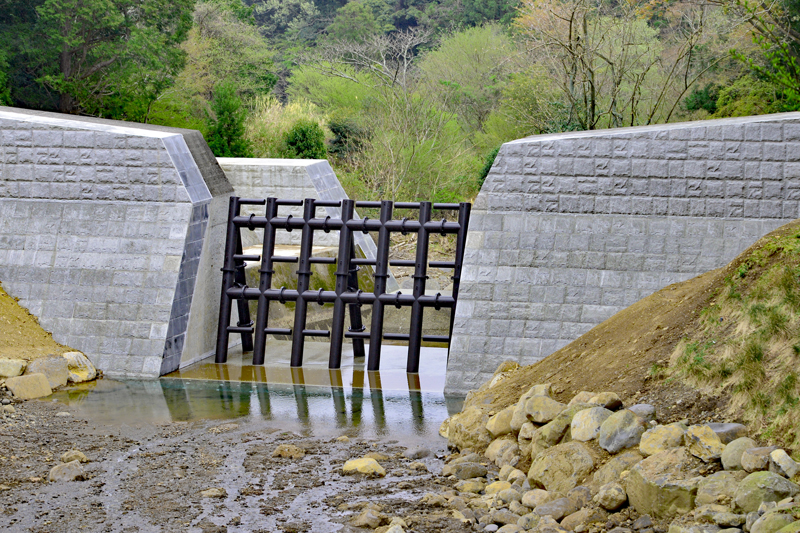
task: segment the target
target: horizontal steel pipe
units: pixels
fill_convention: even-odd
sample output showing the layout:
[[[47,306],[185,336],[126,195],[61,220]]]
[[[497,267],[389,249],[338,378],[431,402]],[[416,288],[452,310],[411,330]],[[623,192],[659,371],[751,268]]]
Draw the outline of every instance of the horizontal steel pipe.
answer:
[[[418,232],[422,226],[417,220],[391,220],[385,223],[386,228],[391,232],[414,233]],[[432,233],[457,234],[461,228],[459,222],[441,221],[430,221],[425,224],[425,229]],[[376,232],[384,226],[381,220],[366,218],[348,221],[347,225],[351,230]],[[287,217],[275,217],[270,220],[271,225],[280,229],[301,229],[306,223],[302,218],[289,216]],[[233,222],[237,227],[258,228],[264,228],[267,224],[266,217],[252,215],[244,216],[233,217]],[[332,231],[337,231],[341,229],[343,222],[339,219],[312,218],[307,223],[314,230],[325,229]]]
[[[266,199],[255,199],[239,198],[238,203],[241,205],[265,205],[266,203]]]
[[[387,305],[411,306],[417,300],[413,294],[384,293],[377,298],[374,293],[364,292],[346,292],[341,295],[341,301],[350,304],[371,304],[378,300]],[[269,289],[264,292],[264,297],[271,301],[295,301],[301,296],[305,301],[331,303],[336,301],[338,297],[335,291],[308,290],[299,295],[298,291],[293,289]],[[422,295],[417,299],[422,306],[449,308],[454,305],[455,299],[449,296],[438,295]],[[225,293],[233,299],[257,300],[261,295],[259,288],[241,287],[231,287]]]

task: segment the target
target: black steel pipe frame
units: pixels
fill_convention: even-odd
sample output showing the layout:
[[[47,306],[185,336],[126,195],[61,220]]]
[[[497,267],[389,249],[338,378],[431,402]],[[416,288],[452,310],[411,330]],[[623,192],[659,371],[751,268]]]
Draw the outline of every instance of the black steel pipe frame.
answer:
[[[421,202],[419,213],[420,228],[418,234],[416,253],[416,260],[413,289],[414,302],[411,307],[411,312],[408,347],[407,364],[407,373],[419,373],[419,360],[421,345],[424,314],[424,307],[419,300],[425,293],[427,277],[427,262],[429,246],[429,232],[426,227],[431,217],[432,202]]]
[[[347,292],[350,274],[351,249],[353,241],[352,231],[347,227],[346,222],[352,218],[354,213],[354,201],[347,199],[341,202],[341,218],[343,223],[340,229],[335,288],[335,294],[339,296]],[[329,369],[338,369],[341,365],[341,355],[344,338],[344,329],[346,304],[342,299],[337,297],[334,301],[329,357]]]
[[[368,371],[374,371],[379,369],[382,343],[382,336],[384,320],[384,307],[385,303],[381,301],[381,297],[385,295],[388,273],[389,253],[391,234],[387,225],[388,221],[392,219],[393,205],[391,201],[381,201],[380,206],[380,227],[378,231],[378,237],[374,275],[374,290],[373,295],[375,299],[373,303],[373,310],[370,329],[370,339],[369,354],[367,366]],[[357,299],[360,294],[356,293]]]
[[[309,260],[312,254],[313,246],[313,229],[309,222],[315,215],[315,198],[306,198],[303,205],[304,207],[300,254],[297,273],[297,291],[301,294],[308,290],[312,273]],[[296,304],[293,331],[290,367],[302,367],[305,339],[304,332],[307,320],[307,300],[303,298],[297,298]]]
[[[218,332],[217,362],[226,362],[229,332],[242,333],[243,341],[254,331],[240,322],[237,327],[228,327],[233,298],[241,308],[244,304],[249,321],[249,309],[246,308],[246,300],[259,299],[253,364],[263,364],[269,302],[290,300],[296,301],[295,325],[293,332],[292,367],[302,366],[304,336],[319,335],[328,331],[305,331],[307,302],[332,303],[342,308],[340,329],[344,330],[343,304],[350,305],[352,326],[347,336],[360,343],[363,353],[363,339],[366,335],[357,333],[364,330],[354,319],[353,308],[364,303],[373,304],[373,327],[371,328],[369,370],[377,370],[380,364],[381,338],[398,338],[406,335],[383,334],[383,308],[387,304],[412,307],[407,373],[418,373],[421,342],[427,338],[421,335],[424,307],[452,307],[448,342],[451,337],[471,205],[467,204],[353,202],[351,199],[342,202],[317,201],[311,198],[302,202],[271,198],[269,200],[231,198]],[[337,271],[337,291],[310,291],[310,263],[327,262],[312,257],[313,232],[317,228],[326,231],[338,229],[350,238],[340,238],[339,257],[346,257],[348,275],[347,291],[341,291],[338,281],[340,269]],[[392,231],[419,233],[412,295],[385,294],[386,278],[388,277],[388,250]],[[425,296],[429,232],[457,233],[456,254],[453,262],[431,262],[431,268],[453,268],[453,297]],[[275,229],[303,228],[298,274],[298,290],[271,289],[272,263],[280,260],[274,256]],[[243,225],[250,229],[265,228],[259,289],[250,289],[237,277],[244,274],[239,230]],[[381,207],[381,221],[354,220],[351,214],[341,220],[314,219],[316,207],[344,206],[346,201],[356,206]],[[379,231],[378,253],[375,261],[355,259],[352,230]],[[357,278],[353,284],[353,264],[375,264],[375,293],[352,292],[357,287]],[[431,209],[459,209],[459,219],[457,223],[430,221]],[[420,209],[419,221],[391,221],[392,207]],[[293,220],[293,217],[277,217],[278,205],[304,205],[303,221]],[[265,217],[239,216],[241,204],[267,205]],[[335,335],[339,346],[331,348],[329,368],[338,368],[341,360],[341,336]],[[343,254],[342,246],[349,244],[349,252]]]
[[[273,258],[275,242],[275,227],[268,223],[264,229],[264,237],[262,247],[261,263],[259,284],[260,296],[258,300],[253,356],[253,365],[262,365],[265,359],[266,339],[268,324],[270,299],[263,297],[263,293],[271,287],[274,270],[274,262]],[[266,205],[266,219],[270,220],[277,215],[278,207],[278,202],[276,198],[268,198]]]

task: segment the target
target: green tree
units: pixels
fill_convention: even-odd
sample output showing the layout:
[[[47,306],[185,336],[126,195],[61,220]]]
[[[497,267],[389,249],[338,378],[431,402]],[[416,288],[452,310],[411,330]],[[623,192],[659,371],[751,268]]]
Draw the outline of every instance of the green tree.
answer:
[[[286,134],[284,141],[284,151],[283,156],[287,158],[298,159],[325,159],[326,155],[324,133],[319,124],[315,121],[307,119],[299,119]]]
[[[188,39],[180,45],[186,56],[185,66],[176,78],[174,86],[162,93],[153,104],[147,117],[147,122],[183,127],[201,128],[213,93],[214,86],[222,80],[228,80],[235,84],[238,95],[250,105],[254,97],[269,94],[277,79],[274,73],[273,53],[266,40],[260,35],[248,10],[244,10],[239,0],[197,2],[194,13],[194,27],[190,30]]]
[[[374,15],[372,10],[365,2],[357,0],[352,0],[338,10],[336,16],[333,21],[326,29],[326,33],[330,39],[356,42],[362,42],[366,38],[381,33],[381,29]]]
[[[758,115],[796,110],[797,101],[787,97],[785,88],[770,80],[760,79],[751,75],[745,75],[740,78],[730,85],[719,90],[715,103],[713,118],[720,118]]]
[[[745,0],[717,0],[718,3],[733,11],[737,12],[747,20],[753,30],[753,41],[761,49],[762,57],[756,57],[734,50],[734,56],[748,65],[762,79],[781,88],[785,94],[785,105],[793,110],[800,108],[800,0],[778,0],[774,2],[749,2]]]
[[[14,57],[12,62],[18,70],[12,78],[12,82],[33,83],[57,95],[56,108],[63,112],[134,118],[169,85],[182,66],[183,54],[177,45],[184,40],[191,25],[191,10],[195,0],[5,0],[4,4],[15,14],[0,17],[0,39]]]
[[[482,162],[470,149],[468,139],[454,113],[441,107],[437,99],[429,97],[427,84],[421,83],[414,61],[417,50],[431,38],[429,31],[417,28],[373,37],[360,43],[330,42],[318,47],[316,60],[308,64],[322,76],[338,79],[338,83],[316,83],[317,88],[325,87],[332,90],[333,95],[311,96],[314,102],[347,102],[355,112],[345,116],[339,109],[322,108],[337,121],[348,119],[362,133],[359,142],[362,148],[357,157],[350,158],[342,181],[360,197],[406,200],[432,199],[449,200],[468,197],[475,191],[477,174]],[[350,99],[341,93],[349,87]],[[316,77],[306,76],[305,80],[317,82]]]
[[[11,99],[8,74],[9,66],[6,56],[6,52],[2,49],[0,49],[0,105],[11,105]]]
[[[444,108],[456,114],[467,131],[481,131],[485,121],[498,104],[504,84],[512,73],[521,69],[522,58],[516,46],[498,25],[490,24],[482,27],[475,27],[451,34],[444,38],[437,48],[425,54],[419,64],[423,79],[428,85],[427,91],[438,100]]]
[[[236,93],[235,85],[229,81],[221,83],[214,88],[214,97],[211,102],[211,113],[209,113],[205,137],[213,153],[218,157],[251,157],[251,152],[250,146],[245,137],[245,128],[244,124],[246,116],[241,100]]]

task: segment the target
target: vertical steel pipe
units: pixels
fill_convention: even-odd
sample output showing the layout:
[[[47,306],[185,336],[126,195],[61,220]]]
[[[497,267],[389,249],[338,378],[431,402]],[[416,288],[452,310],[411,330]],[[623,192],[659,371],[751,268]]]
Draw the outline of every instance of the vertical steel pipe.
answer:
[[[237,322],[237,327],[244,328],[248,328],[253,326],[253,322],[250,317],[249,304],[248,300],[241,298],[237,298],[237,307],[239,319]],[[243,259],[235,260],[235,283],[237,287],[246,287],[246,263]],[[253,337],[251,333],[241,332],[242,352],[251,352],[253,349]],[[243,255],[242,243],[241,242],[240,230],[236,230],[236,254]]]
[[[300,296],[308,289],[310,284],[311,270],[310,258],[313,250],[313,230],[307,221],[315,217],[315,200],[307,197],[304,201],[303,225],[297,275],[297,291]],[[303,332],[306,326],[307,318],[307,301],[298,295],[296,303],[294,324],[292,335],[291,367],[298,367],[302,366],[304,350],[304,342],[305,338]]]
[[[393,211],[393,203],[389,201],[382,201],[380,211],[381,228],[378,233],[376,260],[374,275],[374,293],[376,297],[385,293],[388,275],[390,239],[391,235],[385,224],[391,220]],[[380,362],[384,315],[384,304],[376,298],[373,304],[373,310],[370,331],[370,340],[368,366],[369,371],[379,370]]]
[[[459,204],[458,216],[459,230],[457,234],[454,262],[452,297],[456,302],[450,310],[451,315],[448,336],[448,362],[449,360],[450,348],[452,344],[452,339],[453,329],[461,277],[464,253],[466,245],[467,235],[471,209],[471,204],[463,202]]]
[[[342,201],[341,212],[342,226],[339,237],[335,290],[337,298],[334,303],[329,356],[329,369],[339,369],[341,365],[341,354],[343,345],[346,304],[342,301],[341,296],[348,288],[350,272],[351,250],[353,238],[351,229],[346,226],[347,222],[353,218],[355,201],[347,199]]]
[[[361,311],[361,304],[357,303],[350,303],[348,307],[350,318],[350,326],[349,331],[354,332],[362,332],[366,329],[363,325]],[[348,292],[357,292],[359,289],[359,283],[358,276],[359,266],[354,266],[351,262],[348,279]],[[365,357],[365,350],[363,338],[353,338],[352,342],[354,358],[361,360]],[[356,259],[355,249],[355,244],[351,238],[350,253],[351,260]]]
[[[427,265],[429,245],[429,232],[424,225],[431,220],[432,202],[421,202],[419,216],[420,228],[418,232],[418,238],[416,251],[413,293],[415,300],[411,307],[411,318],[410,322],[407,367],[407,373],[417,373],[419,369],[419,361],[422,337],[424,307],[420,303],[419,298],[425,294],[427,275]]]
[[[270,301],[264,295],[265,291],[271,288],[274,271],[273,257],[274,253],[276,228],[271,223],[272,218],[277,216],[278,207],[276,198],[267,198],[265,216],[267,221],[264,230],[264,235],[261,258],[261,263],[259,283],[260,296],[258,302],[255,330],[254,332],[253,365],[264,365],[265,358],[266,336],[265,330],[268,326],[269,310]]]
[[[224,260],[222,271],[222,283],[216,352],[215,357],[215,363],[225,363],[227,359],[227,353],[229,338],[228,327],[230,323],[232,307],[232,298],[227,294],[227,290],[234,286],[236,269],[234,257],[238,240],[238,230],[233,222],[233,218],[239,215],[239,197],[231,197],[229,201],[229,209]]]

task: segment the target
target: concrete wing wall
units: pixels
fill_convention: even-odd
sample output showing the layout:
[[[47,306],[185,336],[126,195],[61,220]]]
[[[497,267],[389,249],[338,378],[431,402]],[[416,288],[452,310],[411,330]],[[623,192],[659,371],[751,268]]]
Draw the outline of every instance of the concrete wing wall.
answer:
[[[239,196],[251,198],[277,197],[283,199],[297,199],[314,198],[324,200],[339,201],[348,197],[327,160],[236,158],[218,158],[219,163]],[[371,236],[356,231],[353,235],[356,243],[366,258],[375,259],[377,251],[375,242]],[[338,246],[338,232],[315,232],[314,244],[318,246]],[[299,231],[288,232],[278,231],[276,235],[277,244],[299,245],[301,236]],[[258,230],[254,232],[243,231],[242,236],[245,246],[261,244],[263,237],[263,231]],[[317,216],[329,215],[333,218],[339,218],[341,214],[340,208],[323,208]],[[387,284],[387,292],[399,291],[399,286],[391,272]],[[291,208],[282,207],[280,213],[290,213],[294,216],[302,216],[302,207]],[[263,206],[245,206],[242,211],[263,215]]]
[[[214,323],[218,312],[221,255],[208,248],[223,242],[228,199],[231,187],[199,132],[0,107],[0,278],[6,290],[35,315],[56,340],[82,351],[109,375],[156,377],[177,368],[181,360],[209,354],[214,350],[214,332],[207,332],[206,322]],[[201,287],[205,297],[194,299],[196,287]]]
[[[530,137],[504,144],[476,201],[472,215],[447,376],[447,391],[465,391],[486,381],[502,360],[511,359],[527,365],[544,358],[627,306],[665,286],[724,265],[761,236],[798,216],[800,197],[800,113]]]

